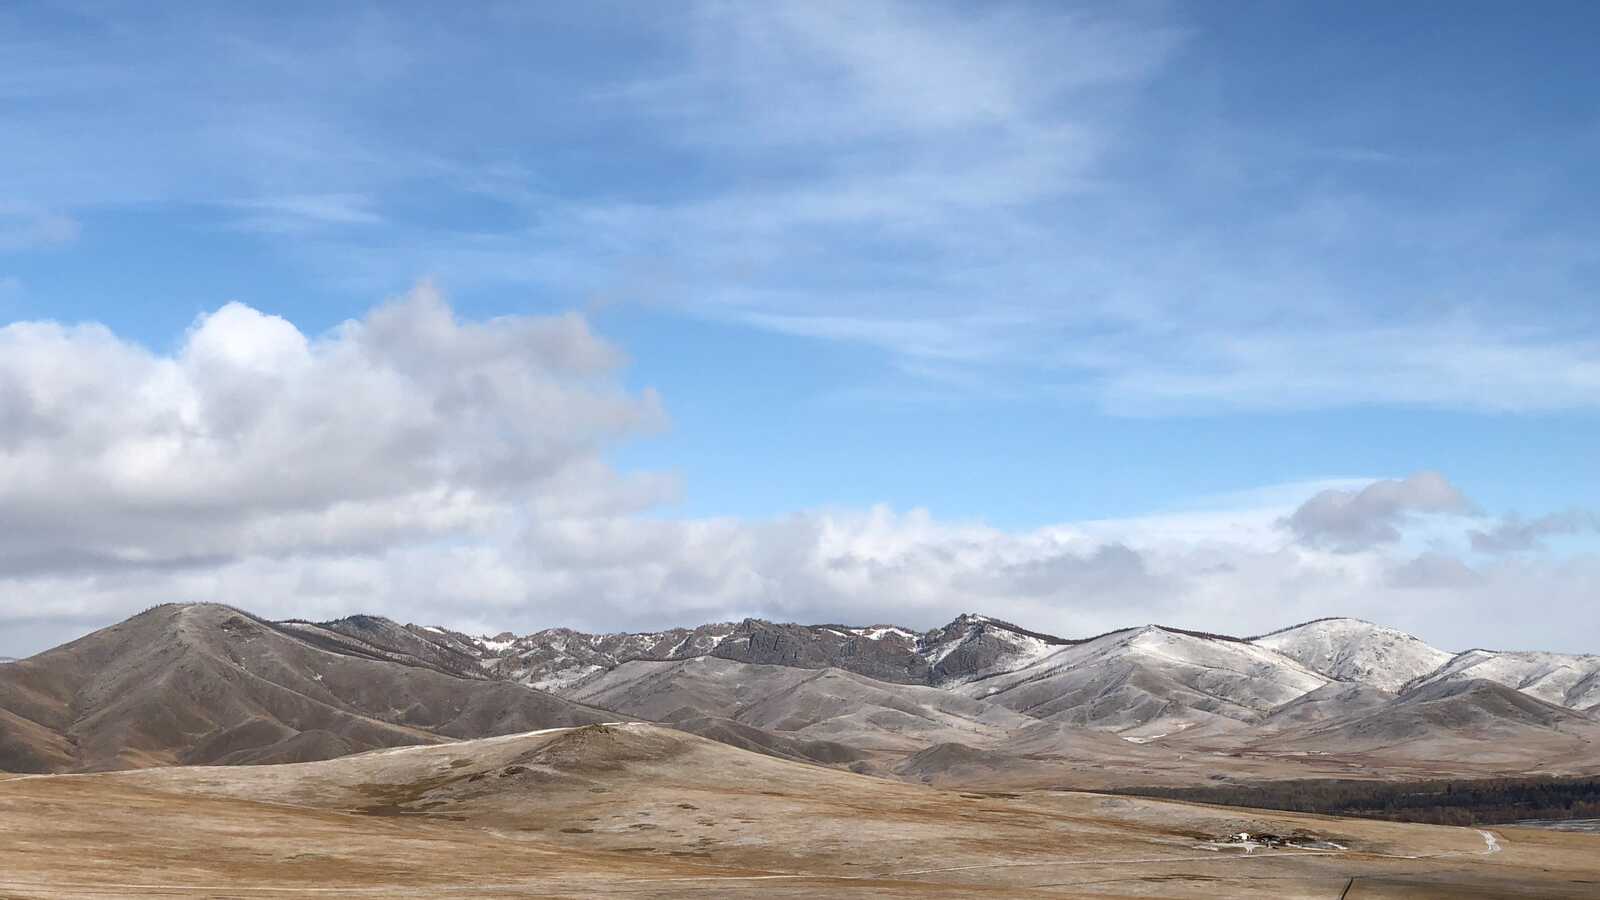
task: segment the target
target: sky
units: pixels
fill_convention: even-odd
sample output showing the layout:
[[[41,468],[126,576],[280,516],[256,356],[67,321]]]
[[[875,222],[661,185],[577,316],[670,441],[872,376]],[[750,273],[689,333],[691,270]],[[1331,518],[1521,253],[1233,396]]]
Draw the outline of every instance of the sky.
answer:
[[[0,7],[0,655],[25,656],[164,601],[220,600],[266,615],[324,619],[360,611],[476,631],[633,630],[745,617],[930,627],[972,610],[1073,637],[1149,621],[1247,635],[1325,615],[1361,615],[1439,644],[1600,652],[1600,175],[1599,10],[1591,3],[1255,3],[685,3],[171,4],[20,2]]]

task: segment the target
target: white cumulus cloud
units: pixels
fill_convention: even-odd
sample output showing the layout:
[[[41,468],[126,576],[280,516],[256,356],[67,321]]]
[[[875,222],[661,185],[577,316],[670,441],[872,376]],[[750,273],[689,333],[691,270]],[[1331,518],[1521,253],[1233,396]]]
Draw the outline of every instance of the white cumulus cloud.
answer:
[[[175,354],[157,355],[98,326],[25,321],[0,328],[0,571],[79,572],[85,567],[171,566],[248,557],[330,553],[506,527],[519,515],[569,514],[574,510],[653,502],[670,485],[617,478],[600,460],[609,441],[656,426],[664,416],[653,393],[627,394],[615,381],[621,354],[574,316],[505,318],[475,323],[459,322],[435,290],[426,285],[324,335],[309,338],[284,319],[233,303],[198,319]]]
[[[1562,519],[1485,521],[1462,491],[1436,472],[1368,482],[1307,483],[1242,493],[1186,511],[1015,530],[940,518],[924,510],[816,508],[765,518],[674,518],[658,514],[678,488],[669,476],[617,471],[604,461],[608,447],[659,427],[666,416],[656,395],[621,386],[622,354],[574,314],[465,321],[428,284],[322,335],[306,335],[288,320],[236,303],[199,317],[171,354],[156,353],[96,325],[19,322],[0,328],[0,654],[28,654],[161,601],[226,601],[270,616],[323,618],[361,612],[490,632],[567,625],[602,631],[744,617],[931,626],[974,610],[1065,635],[1086,635],[1148,621],[1245,635],[1324,615],[1351,614],[1409,629],[1446,647],[1488,643],[1589,650],[1600,634],[1581,623],[1600,570],[1594,555],[1461,558],[1491,539],[1521,547],[1521,536],[1554,533]],[[1427,516],[1453,527],[1419,555],[1408,532]],[[1528,616],[1526,597],[1539,597],[1543,614]]]

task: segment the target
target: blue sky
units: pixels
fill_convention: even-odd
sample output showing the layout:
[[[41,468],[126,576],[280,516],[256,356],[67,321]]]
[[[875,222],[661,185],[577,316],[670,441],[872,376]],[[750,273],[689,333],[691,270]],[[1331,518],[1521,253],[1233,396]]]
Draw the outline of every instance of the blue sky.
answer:
[[[464,322],[572,314],[629,361],[606,371],[614,389],[660,405],[649,426],[583,445],[619,477],[665,484],[629,520],[768,522],[825,510],[847,516],[877,507],[1021,535],[1058,525],[1178,512],[1258,489],[1444,473],[1484,516],[1528,518],[1600,508],[1592,448],[1600,444],[1600,176],[1600,65],[1591,45],[1600,14],[1587,3],[1411,5],[1370,3],[1048,4],[275,4],[271,6],[12,3],[0,23],[0,323],[99,323],[125,345],[176,359],[206,317],[235,302],[316,338],[427,282]],[[811,612],[730,589],[708,612]],[[1592,553],[1592,529],[1541,549],[1540,565]],[[529,621],[550,614],[523,585],[501,604]],[[1565,582],[1579,594],[1595,585],[1587,569]]]

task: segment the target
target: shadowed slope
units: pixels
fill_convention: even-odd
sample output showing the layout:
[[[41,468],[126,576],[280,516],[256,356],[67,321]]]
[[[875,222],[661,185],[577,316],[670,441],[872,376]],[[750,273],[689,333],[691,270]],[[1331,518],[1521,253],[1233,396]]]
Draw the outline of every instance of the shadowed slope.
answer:
[[[1558,762],[1592,761],[1600,750],[1600,723],[1585,714],[1542,701],[1490,680],[1437,682],[1365,711],[1354,712],[1256,742],[1253,749],[1310,749],[1319,752],[1382,752],[1386,758],[1450,759],[1500,761],[1512,765],[1538,767]]]
[[[1386,690],[1362,684],[1333,682],[1286,703],[1275,709],[1257,725],[1259,729],[1275,731],[1312,726],[1325,721],[1374,710],[1394,700],[1396,695]]]
[[[411,626],[404,626],[380,616],[357,615],[316,624],[293,621],[275,623],[279,627],[291,631],[303,640],[343,654],[369,656],[413,666],[421,665],[463,678],[486,679],[480,659],[471,649],[446,635]]]

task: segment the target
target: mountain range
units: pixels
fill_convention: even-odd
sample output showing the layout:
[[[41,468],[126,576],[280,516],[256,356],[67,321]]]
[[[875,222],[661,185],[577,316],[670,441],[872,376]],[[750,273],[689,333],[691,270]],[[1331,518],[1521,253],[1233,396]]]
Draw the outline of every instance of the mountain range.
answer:
[[[781,624],[755,619],[636,634],[589,634],[568,629],[485,636],[361,615],[327,622],[269,621],[225,605],[165,605],[32,658],[0,665],[0,771],[27,772],[93,771],[179,764],[253,764],[327,759],[368,750],[621,720],[651,721],[769,755],[889,777],[945,783],[1107,785],[1335,775],[1589,773],[1600,769],[1600,656],[1473,650],[1449,653],[1401,632],[1356,619],[1328,617],[1249,639],[1150,624],[1086,638],[1063,638],[973,613],[926,632],[894,625]]]

